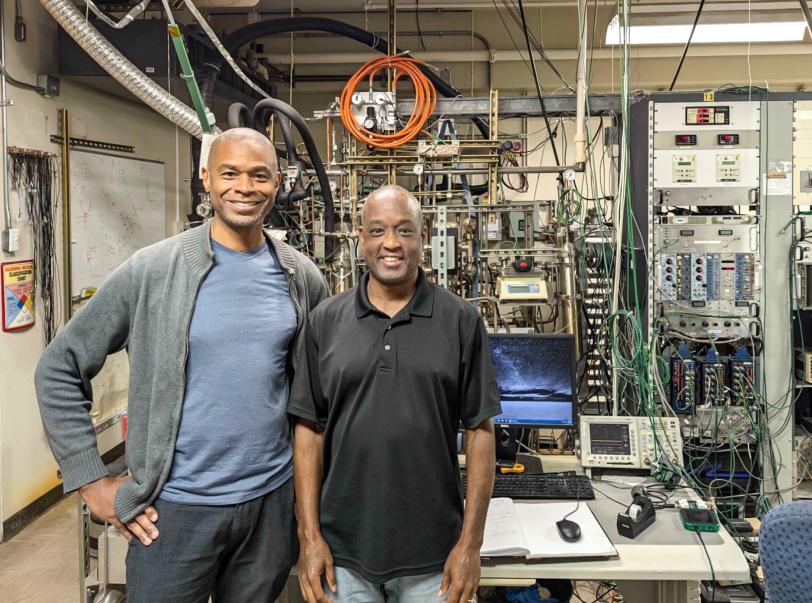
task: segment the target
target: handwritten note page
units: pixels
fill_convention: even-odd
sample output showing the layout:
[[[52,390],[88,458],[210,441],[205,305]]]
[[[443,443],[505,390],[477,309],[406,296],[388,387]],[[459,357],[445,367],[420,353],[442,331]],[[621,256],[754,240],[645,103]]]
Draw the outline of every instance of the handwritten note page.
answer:
[[[487,516],[483,544],[481,551],[482,556],[525,556],[529,551],[526,539],[519,518],[512,500],[508,498],[493,498],[490,503]]]

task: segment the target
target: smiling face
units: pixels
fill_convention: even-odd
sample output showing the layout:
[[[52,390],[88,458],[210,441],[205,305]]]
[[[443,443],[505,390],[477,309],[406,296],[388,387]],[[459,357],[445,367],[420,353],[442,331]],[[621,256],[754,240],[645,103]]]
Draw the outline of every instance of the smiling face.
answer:
[[[273,206],[281,178],[274,150],[269,140],[257,132],[249,129],[241,128],[225,131],[211,147],[207,168],[203,169],[203,182],[205,190],[210,193],[215,222],[219,222],[218,226],[236,232],[261,229],[262,222]]]
[[[375,191],[367,200],[364,206],[362,219],[364,223],[358,232],[363,251],[364,257],[372,277],[385,286],[396,286],[415,280],[422,257],[422,218],[419,204],[406,190],[396,186],[388,186]]]

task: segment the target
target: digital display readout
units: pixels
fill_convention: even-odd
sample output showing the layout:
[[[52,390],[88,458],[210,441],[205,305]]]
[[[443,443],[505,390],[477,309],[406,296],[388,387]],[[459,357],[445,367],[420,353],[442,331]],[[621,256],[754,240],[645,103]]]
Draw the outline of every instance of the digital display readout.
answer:
[[[694,106],[685,108],[685,125],[728,125],[730,122],[730,106]]]
[[[591,453],[597,455],[631,455],[631,446],[629,425],[624,423],[591,423],[589,426],[590,430],[589,434],[590,440]]]
[[[675,137],[675,145],[682,146],[695,146],[697,143],[697,139],[696,135],[688,134],[676,134]]]

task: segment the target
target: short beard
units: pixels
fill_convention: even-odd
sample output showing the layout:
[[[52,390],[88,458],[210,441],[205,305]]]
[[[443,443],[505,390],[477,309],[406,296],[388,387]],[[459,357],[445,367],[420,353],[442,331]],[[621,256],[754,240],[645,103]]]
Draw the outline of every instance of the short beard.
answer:
[[[261,215],[249,221],[241,221],[232,219],[232,217],[227,215],[218,213],[217,216],[224,224],[230,228],[237,230],[254,228],[258,224],[262,224],[267,216],[267,213]]]
[[[265,211],[254,218],[231,214],[226,210],[228,201],[222,200],[220,201],[222,209],[218,211],[218,209],[213,203],[213,209],[214,213],[223,224],[232,229],[237,230],[249,230],[263,223],[273,208],[273,204],[269,203]]]

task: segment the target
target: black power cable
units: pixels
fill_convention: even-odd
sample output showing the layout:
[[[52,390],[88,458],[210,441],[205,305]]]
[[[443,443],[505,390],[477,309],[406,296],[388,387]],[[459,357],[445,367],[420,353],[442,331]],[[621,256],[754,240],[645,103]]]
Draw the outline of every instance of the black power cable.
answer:
[[[528,70],[531,70],[530,66],[523,56],[521,51],[514,38],[507,23],[502,16],[502,12],[497,5],[496,0],[492,0],[493,5],[497,15],[500,19],[511,41],[519,56],[525,64]]]
[[[696,532],[697,535],[702,545],[710,567],[712,576],[712,592],[711,601],[714,602],[716,601],[716,588],[715,571],[711,560],[709,554],[707,547],[702,536],[702,532]]]
[[[685,59],[690,45],[704,6],[706,0],[701,0],[700,4],[697,11],[690,34],[684,48],[678,65],[670,86],[668,90],[672,92],[679,75]]]
[[[533,76],[542,114],[556,165],[560,166],[561,164],[547,113],[545,109],[545,105],[536,68],[529,37],[529,33],[524,11],[523,0],[518,0],[519,9],[528,53]],[[559,172],[558,177],[559,182],[563,187],[563,175]]]
[[[37,92],[41,94],[44,92],[39,86],[20,81],[14,78],[9,74],[4,65],[0,62],[0,71],[5,77],[7,82],[11,85],[19,88]]]
[[[565,80],[563,76],[549,57],[540,43],[530,31],[529,36],[532,44],[543,60],[558,78],[570,91],[575,92],[575,89]],[[501,0],[502,4],[518,28],[522,29],[521,19],[518,11],[513,5],[506,0]],[[507,25],[502,17],[501,12],[496,5],[496,1],[492,0],[494,7],[514,45],[518,52],[518,48],[513,40]]]
[[[415,0],[415,6],[414,11],[415,15],[416,27],[418,35],[419,46],[421,51],[425,51],[426,47],[423,38],[420,24],[419,9],[419,0]]]
[[[57,180],[58,166],[56,157],[45,153],[14,150],[9,153],[10,161],[10,172],[12,188],[24,202],[32,228],[34,248],[35,275],[34,292],[38,312],[42,319],[44,340],[46,345],[55,337],[57,323],[54,290],[56,266],[56,207],[59,188],[56,184]]]
[[[22,4],[21,0],[16,0],[15,5],[15,40],[18,42],[25,42],[27,38],[27,28],[22,13]]]

